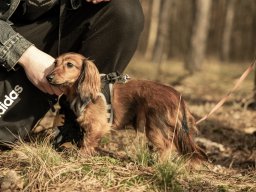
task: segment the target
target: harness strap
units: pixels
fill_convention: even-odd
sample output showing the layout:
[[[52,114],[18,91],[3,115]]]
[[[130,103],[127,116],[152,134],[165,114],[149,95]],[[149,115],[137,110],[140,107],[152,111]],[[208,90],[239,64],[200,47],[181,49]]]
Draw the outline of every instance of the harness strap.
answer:
[[[71,102],[70,107],[76,115],[76,116],[80,116],[82,112],[83,112],[88,104],[92,101],[91,98],[87,98],[86,100],[81,100],[81,99],[79,96],[77,97]]]
[[[108,113],[109,115],[108,120],[109,118],[109,123],[112,124],[113,123],[113,119],[114,115],[113,116],[114,113],[113,108],[111,102],[111,98],[110,100],[110,104],[107,104]],[[112,99],[113,93],[113,84],[109,84],[110,99],[111,97]]]
[[[63,27],[64,19],[66,11],[65,10],[66,4],[66,0],[59,0],[60,5],[59,14],[59,20],[58,35],[58,45],[57,50],[58,48],[57,52],[59,52],[56,54],[60,55],[61,53],[61,36]]]
[[[112,105],[108,103],[104,94],[103,93],[99,93],[98,96],[100,96],[104,101],[107,107],[107,111],[108,115],[107,118],[109,123],[112,124],[113,122],[113,110]]]
[[[97,94],[104,100],[107,107],[108,117],[108,121],[111,125],[113,122],[114,112],[111,104],[111,100],[113,95],[113,84],[116,83],[125,83],[131,78],[127,75],[120,75],[119,73],[115,72],[108,74],[100,74],[101,78],[101,92]],[[86,107],[92,100],[91,98],[87,98],[86,100],[82,100],[78,95],[71,103],[70,106],[76,115],[76,116],[80,116],[83,111],[84,111]]]
[[[111,72],[113,73],[105,74],[100,74],[101,78],[101,90],[102,96],[104,96],[106,102],[108,113],[108,119],[110,124],[114,123],[113,122],[114,112],[112,106],[111,100],[113,96],[113,84],[116,83],[125,83],[131,78],[127,75],[120,74],[117,72]]]

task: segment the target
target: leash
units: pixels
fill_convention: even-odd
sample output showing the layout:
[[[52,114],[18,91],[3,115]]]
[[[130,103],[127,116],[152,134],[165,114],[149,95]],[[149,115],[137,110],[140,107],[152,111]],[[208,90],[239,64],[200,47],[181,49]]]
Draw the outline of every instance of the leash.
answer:
[[[211,115],[218,109],[222,106],[229,97],[240,85],[249,74],[255,67],[256,63],[256,60],[254,60],[254,61],[245,71],[241,76],[232,89],[221,99],[209,113],[197,121],[196,120],[196,124],[198,124],[205,120]]]
[[[57,54],[60,55],[61,51],[61,39],[64,20],[64,17],[66,13],[65,9],[66,5],[66,0],[59,0],[59,19],[58,34],[58,41],[57,50]]]

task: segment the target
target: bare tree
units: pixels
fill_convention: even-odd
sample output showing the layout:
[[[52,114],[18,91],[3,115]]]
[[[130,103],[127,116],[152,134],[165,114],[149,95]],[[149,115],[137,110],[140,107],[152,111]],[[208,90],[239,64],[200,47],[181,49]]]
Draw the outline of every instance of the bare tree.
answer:
[[[221,59],[224,60],[229,60],[230,52],[230,43],[232,31],[233,25],[234,16],[235,12],[235,6],[236,0],[228,0],[227,10],[226,15],[225,24],[223,34],[222,42]]]
[[[147,18],[145,19],[150,19],[150,26],[148,40],[147,46],[145,54],[145,56],[147,59],[151,59],[153,52],[154,45],[156,41],[157,35],[157,31],[159,24],[159,18],[160,8],[161,0],[153,0],[152,5],[152,9],[151,18]]]
[[[196,70],[200,69],[201,65],[202,62],[205,56],[205,50],[207,41],[209,26],[210,9],[212,1],[213,0],[196,0],[196,14],[194,23],[194,27],[191,35],[190,46],[188,55],[186,57],[185,62],[185,66],[190,72],[194,72]]]
[[[145,28],[138,49],[147,59],[151,59],[153,54],[154,59],[159,61],[158,53],[166,53],[160,49],[168,49],[166,57],[170,57],[185,58],[185,66],[192,70],[196,67],[200,68],[200,65],[205,55],[213,57],[235,61],[246,61],[250,60],[255,56],[256,50],[255,42],[256,42],[255,34],[256,30],[256,0],[250,0],[243,1],[235,0],[192,0],[188,1],[174,0],[140,0],[142,4],[145,16]],[[166,8],[169,14],[168,23],[164,25],[160,16],[165,14],[162,8]],[[163,25],[168,31],[168,37],[162,38],[158,34]],[[161,48],[161,42],[164,38],[164,48]],[[170,7],[161,5],[164,3],[171,4]],[[207,41],[207,47],[204,46]],[[210,34],[210,38],[206,37]]]
[[[155,41],[152,57],[152,61],[156,63],[161,63],[161,59],[162,60],[164,55],[167,54],[167,49],[166,51],[168,39],[168,35],[170,23],[169,24],[170,19],[169,18],[171,5],[172,1],[170,0],[161,0],[159,16],[159,26],[158,26],[156,42]]]
[[[153,0],[141,0],[141,2],[144,14],[145,20],[144,24],[144,28],[141,36],[138,48],[138,51],[143,55],[147,54],[146,53],[147,48],[149,39],[151,24],[152,16]]]

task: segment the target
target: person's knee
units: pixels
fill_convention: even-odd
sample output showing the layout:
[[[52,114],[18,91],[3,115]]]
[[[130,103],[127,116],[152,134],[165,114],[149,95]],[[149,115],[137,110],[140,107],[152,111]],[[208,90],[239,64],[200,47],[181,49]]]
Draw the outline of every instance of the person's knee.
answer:
[[[115,18],[115,24],[122,32],[127,33],[139,34],[143,29],[144,21],[144,17],[142,9],[139,0],[130,0],[124,1],[116,0],[112,0],[111,3],[111,14],[112,18]]]

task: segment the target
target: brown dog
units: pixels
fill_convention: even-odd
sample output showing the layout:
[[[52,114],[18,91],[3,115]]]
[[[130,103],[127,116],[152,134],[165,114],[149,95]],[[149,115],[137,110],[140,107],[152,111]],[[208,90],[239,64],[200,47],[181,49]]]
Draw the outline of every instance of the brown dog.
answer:
[[[50,84],[57,86],[63,91],[71,105],[71,107],[77,115],[77,120],[86,135],[83,140],[81,146],[81,152],[88,154],[93,153],[95,148],[103,135],[110,131],[111,128],[115,129],[122,128],[129,124],[134,126],[136,130],[144,130],[149,141],[153,144],[160,154],[160,158],[165,158],[171,149],[176,149],[180,153],[186,155],[195,160],[206,160],[208,156],[196,144],[193,139],[193,136],[196,132],[195,122],[184,101],[181,97],[181,94],[171,87],[156,82],[144,80],[130,80],[125,83],[115,83],[113,86],[113,91],[111,100],[114,113],[113,122],[112,126],[108,122],[107,105],[101,93],[101,77],[94,63],[79,54],[73,53],[67,53],[58,57],[55,62],[55,68],[47,77]],[[175,147],[172,147],[173,143]]]

